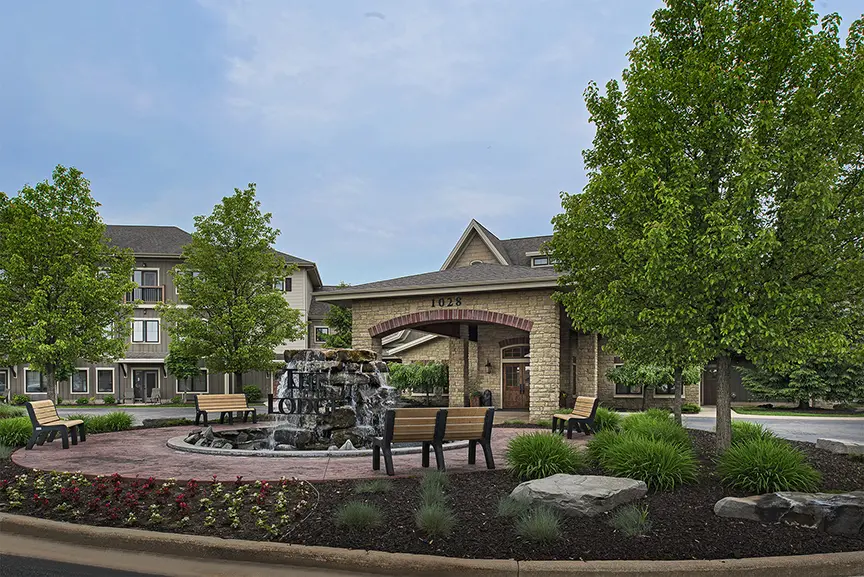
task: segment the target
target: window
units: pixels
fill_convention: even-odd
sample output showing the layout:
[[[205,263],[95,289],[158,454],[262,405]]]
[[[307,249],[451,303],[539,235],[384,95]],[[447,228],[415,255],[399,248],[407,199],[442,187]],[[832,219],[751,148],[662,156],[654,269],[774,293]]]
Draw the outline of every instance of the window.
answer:
[[[35,370],[25,369],[25,393],[43,393],[47,392],[47,385],[41,382],[41,373]]]
[[[507,348],[502,351],[502,359],[517,359],[524,360],[528,357],[529,353],[529,346],[516,346]]]
[[[202,368],[198,376],[188,379],[182,381],[178,379],[177,382],[177,392],[180,393],[184,392],[205,393],[209,393],[209,378],[208,371]]]
[[[330,328],[325,326],[315,326],[315,334],[314,338],[316,343],[322,343],[326,342],[325,336],[330,334]]]
[[[89,371],[85,368],[79,368],[74,371],[71,377],[71,392],[74,394],[89,394]]]
[[[481,260],[474,260],[470,262],[470,265],[478,265],[483,264],[483,261]]]
[[[618,383],[615,384],[615,395],[642,395],[642,385],[635,385],[629,386]],[[621,357],[614,357],[614,367],[617,368],[623,366],[623,363]]]
[[[532,258],[532,267],[537,267],[550,266],[550,262],[548,256],[537,256]]]
[[[158,286],[158,270],[152,270],[136,269],[133,273],[133,281],[140,287],[153,287]]]
[[[5,398],[8,388],[8,371],[4,370],[0,370],[0,398]]]
[[[96,368],[97,382],[97,393],[102,394],[114,394],[114,369],[108,368]]]
[[[292,277],[286,277],[284,278],[277,279],[274,283],[276,290],[283,292],[292,292]]]
[[[159,344],[160,321],[157,319],[142,319],[133,321],[132,342],[136,343]]]

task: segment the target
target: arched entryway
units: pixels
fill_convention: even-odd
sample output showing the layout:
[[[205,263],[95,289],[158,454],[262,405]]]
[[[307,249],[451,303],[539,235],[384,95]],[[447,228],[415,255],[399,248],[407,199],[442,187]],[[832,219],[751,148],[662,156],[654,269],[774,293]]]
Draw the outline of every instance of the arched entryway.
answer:
[[[501,409],[521,409],[528,410],[530,406],[530,349],[528,343],[524,344],[511,344],[501,348]]]

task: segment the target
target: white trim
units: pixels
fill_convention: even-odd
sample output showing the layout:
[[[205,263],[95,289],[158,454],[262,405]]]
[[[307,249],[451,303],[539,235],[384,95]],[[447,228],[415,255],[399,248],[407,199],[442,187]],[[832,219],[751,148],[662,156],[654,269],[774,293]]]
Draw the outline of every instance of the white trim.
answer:
[[[538,256],[545,256],[546,254],[545,252],[539,251],[529,251],[525,253],[525,256],[531,257]]]
[[[157,345],[161,344],[161,333],[162,327],[161,322],[161,318],[157,317],[156,318],[148,317],[134,317],[131,321],[130,343],[136,345]],[[138,321],[143,321],[156,322],[158,327],[157,332],[157,341],[134,341],[134,323]],[[146,324],[144,331],[146,340]]]
[[[160,274],[160,269],[152,267],[140,267],[136,266],[133,271],[132,279],[134,283],[134,273],[138,271],[146,272],[144,271],[150,272],[155,271],[157,275],[157,282],[153,285],[138,285],[139,287],[144,286],[153,287],[160,286],[159,280]]]
[[[5,399],[9,393],[11,389],[11,382],[10,371],[4,368],[0,368],[0,374],[6,374],[5,383],[5,387],[2,394],[0,394],[0,399]]]
[[[42,394],[47,395],[49,391],[29,392],[27,390],[27,373],[32,372],[39,373],[42,372],[34,369],[30,369],[29,366],[24,368],[24,394],[33,395],[37,395]]]
[[[96,389],[95,394],[100,395],[116,395],[117,381],[116,369],[113,367],[95,367],[96,375]],[[110,371],[112,375],[112,387],[111,392],[99,391],[99,374],[101,370],[101,372]]]
[[[326,343],[326,340],[318,340],[318,329],[326,329],[327,334],[330,335],[330,327],[325,325],[313,325],[313,332],[312,334],[313,342],[317,344]]]
[[[531,261],[531,268],[539,268],[552,267],[553,265],[551,259],[548,255],[538,255],[530,257]],[[539,259],[541,258],[545,258],[548,264],[535,264],[535,259]]]
[[[471,231],[476,232],[502,266],[503,265],[509,265],[508,261],[497,249],[484,232],[482,228],[476,220],[472,219],[465,231],[445,261],[440,270],[446,270],[461,252],[465,243],[470,235]]]
[[[138,304],[140,305],[135,305],[134,309],[155,309],[161,305],[157,304]],[[174,307],[181,309],[188,309],[191,305],[179,303],[174,302]]]
[[[135,369],[131,369],[129,377],[129,384],[132,391],[132,399],[135,400],[135,371],[155,371],[157,375],[156,385],[153,389],[158,391],[161,399],[161,387],[162,371],[158,368],[139,368]],[[145,395],[142,400],[146,402],[149,397],[146,396],[146,384],[145,382],[144,393]]]
[[[164,364],[166,358],[125,358],[123,359],[118,359],[116,362],[118,363],[135,364]]]
[[[405,328],[392,334],[386,336],[382,338],[382,345],[386,345],[392,342],[399,340],[406,332]]]
[[[388,351],[387,355],[393,355],[403,351],[438,338],[442,338],[442,335],[428,334],[407,343],[398,346]]]
[[[206,389],[203,393],[199,391],[183,391],[179,390],[179,379],[175,378],[175,394],[181,395],[185,393],[186,394],[209,394],[210,390],[209,379],[209,370],[205,368],[201,368],[200,371],[205,373],[205,381]]]
[[[325,302],[410,296],[416,296],[437,295],[441,293],[442,289],[464,293],[472,293],[511,290],[527,290],[537,288],[554,288],[558,286],[557,276],[547,279],[530,279],[522,281],[515,280],[497,281],[478,281],[462,284],[445,284],[431,285],[424,287],[407,287],[403,289],[368,289],[345,293],[321,292],[312,294],[318,301]]]
[[[75,395],[90,395],[90,389],[89,391],[90,381],[90,372],[89,367],[75,367],[75,371],[86,371],[86,390],[83,392],[74,392],[72,389],[73,383],[73,379],[74,375],[70,375],[68,381],[70,390],[70,394]]]

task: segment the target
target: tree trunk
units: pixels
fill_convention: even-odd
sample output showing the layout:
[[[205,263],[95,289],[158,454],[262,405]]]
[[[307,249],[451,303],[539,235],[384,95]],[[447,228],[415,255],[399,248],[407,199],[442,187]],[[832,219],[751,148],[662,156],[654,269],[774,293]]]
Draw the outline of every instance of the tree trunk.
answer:
[[[243,373],[239,371],[234,373],[234,389],[232,392],[236,394],[242,393],[243,387]]]
[[[676,367],[673,374],[673,384],[674,392],[673,411],[675,420],[679,425],[682,424],[682,368]]]
[[[48,397],[52,402],[57,403],[57,389],[56,374],[54,366],[49,364],[44,367],[44,374],[40,371],[40,381],[44,381],[45,386]]]
[[[731,373],[731,359],[728,354],[723,354],[717,357],[717,390],[716,413],[716,443],[718,451],[722,452],[729,448],[731,444],[731,391],[730,387]]]

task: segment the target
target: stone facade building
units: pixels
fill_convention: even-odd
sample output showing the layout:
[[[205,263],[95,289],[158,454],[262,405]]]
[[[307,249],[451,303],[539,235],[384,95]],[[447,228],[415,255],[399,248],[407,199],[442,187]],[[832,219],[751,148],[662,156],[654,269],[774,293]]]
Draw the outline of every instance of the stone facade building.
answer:
[[[633,409],[641,407],[641,391],[617,389],[605,375],[619,360],[604,348],[604,337],[575,330],[563,307],[552,299],[558,277],[543,249],[550,236],[501,240],[476,221],[471,222],[439,271],[314,293],[316,299],[324,303],[339,304],[353,308],[353,347],[373,349],[386,359],[400,358],[403,362],[438,360],[447,362],[450,370],[449,401],[452,407],[463,405],[469,392],[491,390],[495,407],[528,410],[533,421],[546,419],[559,408],[563,392],[570,401],[577,395],[599,396],[605,406]],[[656,390],[650,399],[650,406],[670,405],[672,396]],[[685,388],[684,397],[689,402],[699,402],[699,385]]]

